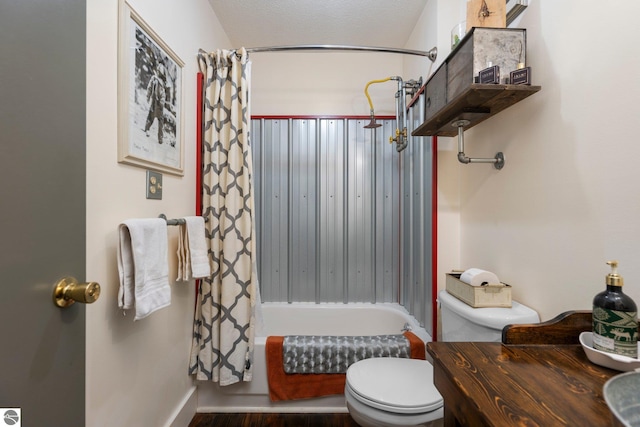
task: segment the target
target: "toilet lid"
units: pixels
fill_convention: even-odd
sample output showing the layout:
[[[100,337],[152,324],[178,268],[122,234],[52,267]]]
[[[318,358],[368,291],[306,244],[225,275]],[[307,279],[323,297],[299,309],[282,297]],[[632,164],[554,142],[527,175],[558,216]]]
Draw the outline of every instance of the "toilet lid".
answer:
[[[443,399],[433,383],[433,366],[425,360],[385,357],[365,359],[350,366],[347,371],[346,385],[353,391],[353,397],[365,404],[383,410],[397,413],[412,414],[433,411],[443,406]]]

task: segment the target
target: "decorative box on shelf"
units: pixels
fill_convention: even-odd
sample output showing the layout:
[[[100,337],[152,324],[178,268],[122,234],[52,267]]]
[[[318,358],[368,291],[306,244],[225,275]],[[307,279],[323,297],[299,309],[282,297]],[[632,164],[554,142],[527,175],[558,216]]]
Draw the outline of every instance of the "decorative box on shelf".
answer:
[[[540,90],[540,86],[510,84],[510,75],[512,71],[520,69],[526,65],[526,29],[473,27],[465,36],[425,84],[425,121],[412,134],[416,136],[457,136],[457,128],[451,126],[453,122],[463,119],[470,122],[466,130]],[[475,83],[475,79],[479,77],[479,72],[495,66],[499,73],[499,84],[485,84]]]
[[[503,283],[491,284],[480,286],[472,286],[460,280],[461,273],[452,272],[446,274],[446,291],[450,294],[474,308],[491,307],[512,307],[511,292],[511,286]]]
[[[518,69],[520,63],[522,68],[526,62],[526,29],[494,28],[479,28],[473,27],[465,36],[457,47],[449,56],[446,61],[447,67],[447,80],[448,84],[447,99],[450,101],[460,94],[471,84],[481,71],[489,67],[499,67],[500,81],[501,85],[507,82],[510,72]]]

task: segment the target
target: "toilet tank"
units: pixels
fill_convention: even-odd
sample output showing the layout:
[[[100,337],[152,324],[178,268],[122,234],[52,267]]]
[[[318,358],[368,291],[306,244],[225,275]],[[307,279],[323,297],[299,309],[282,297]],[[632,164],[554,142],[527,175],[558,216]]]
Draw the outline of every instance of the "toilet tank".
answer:
[[[466,342],[477,341],[500,342],[502,330],[507,324],[519,324],[540,323],[539,314],[532,309],[513,300],[511,308],[474,308],[459,300],[444,290],[438,294],[438,300],[441,310],[442,334],[442,341]]]

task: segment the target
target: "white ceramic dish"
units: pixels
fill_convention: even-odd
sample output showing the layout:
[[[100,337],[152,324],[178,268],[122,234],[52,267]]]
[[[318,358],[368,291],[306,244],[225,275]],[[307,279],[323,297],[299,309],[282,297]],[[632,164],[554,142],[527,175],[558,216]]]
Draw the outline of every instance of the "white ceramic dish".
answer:
[[[582,332],[579,337],[580,342],[585,352],[587,357],[591,362],[601,366],[620,371],[631,371],[640,368],[640,359],[628,357],[605,352],[593,348],[593,337],[592,332]]]

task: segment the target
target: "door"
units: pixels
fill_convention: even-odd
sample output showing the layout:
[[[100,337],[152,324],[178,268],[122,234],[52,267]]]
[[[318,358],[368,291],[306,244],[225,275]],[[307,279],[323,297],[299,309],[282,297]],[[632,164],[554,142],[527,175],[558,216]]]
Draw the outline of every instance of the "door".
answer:
[[[85,425],[85,305],[77,303],[63,309],[55,306],[52,299],[54,283],[66,275],[85,281],[85,85],[86,5],[84,0],[0,0],[0,223],[3,227],[0,238],[0,409],[0,425],[73,427]],[[20,408],[20,419],[4,408]]]

